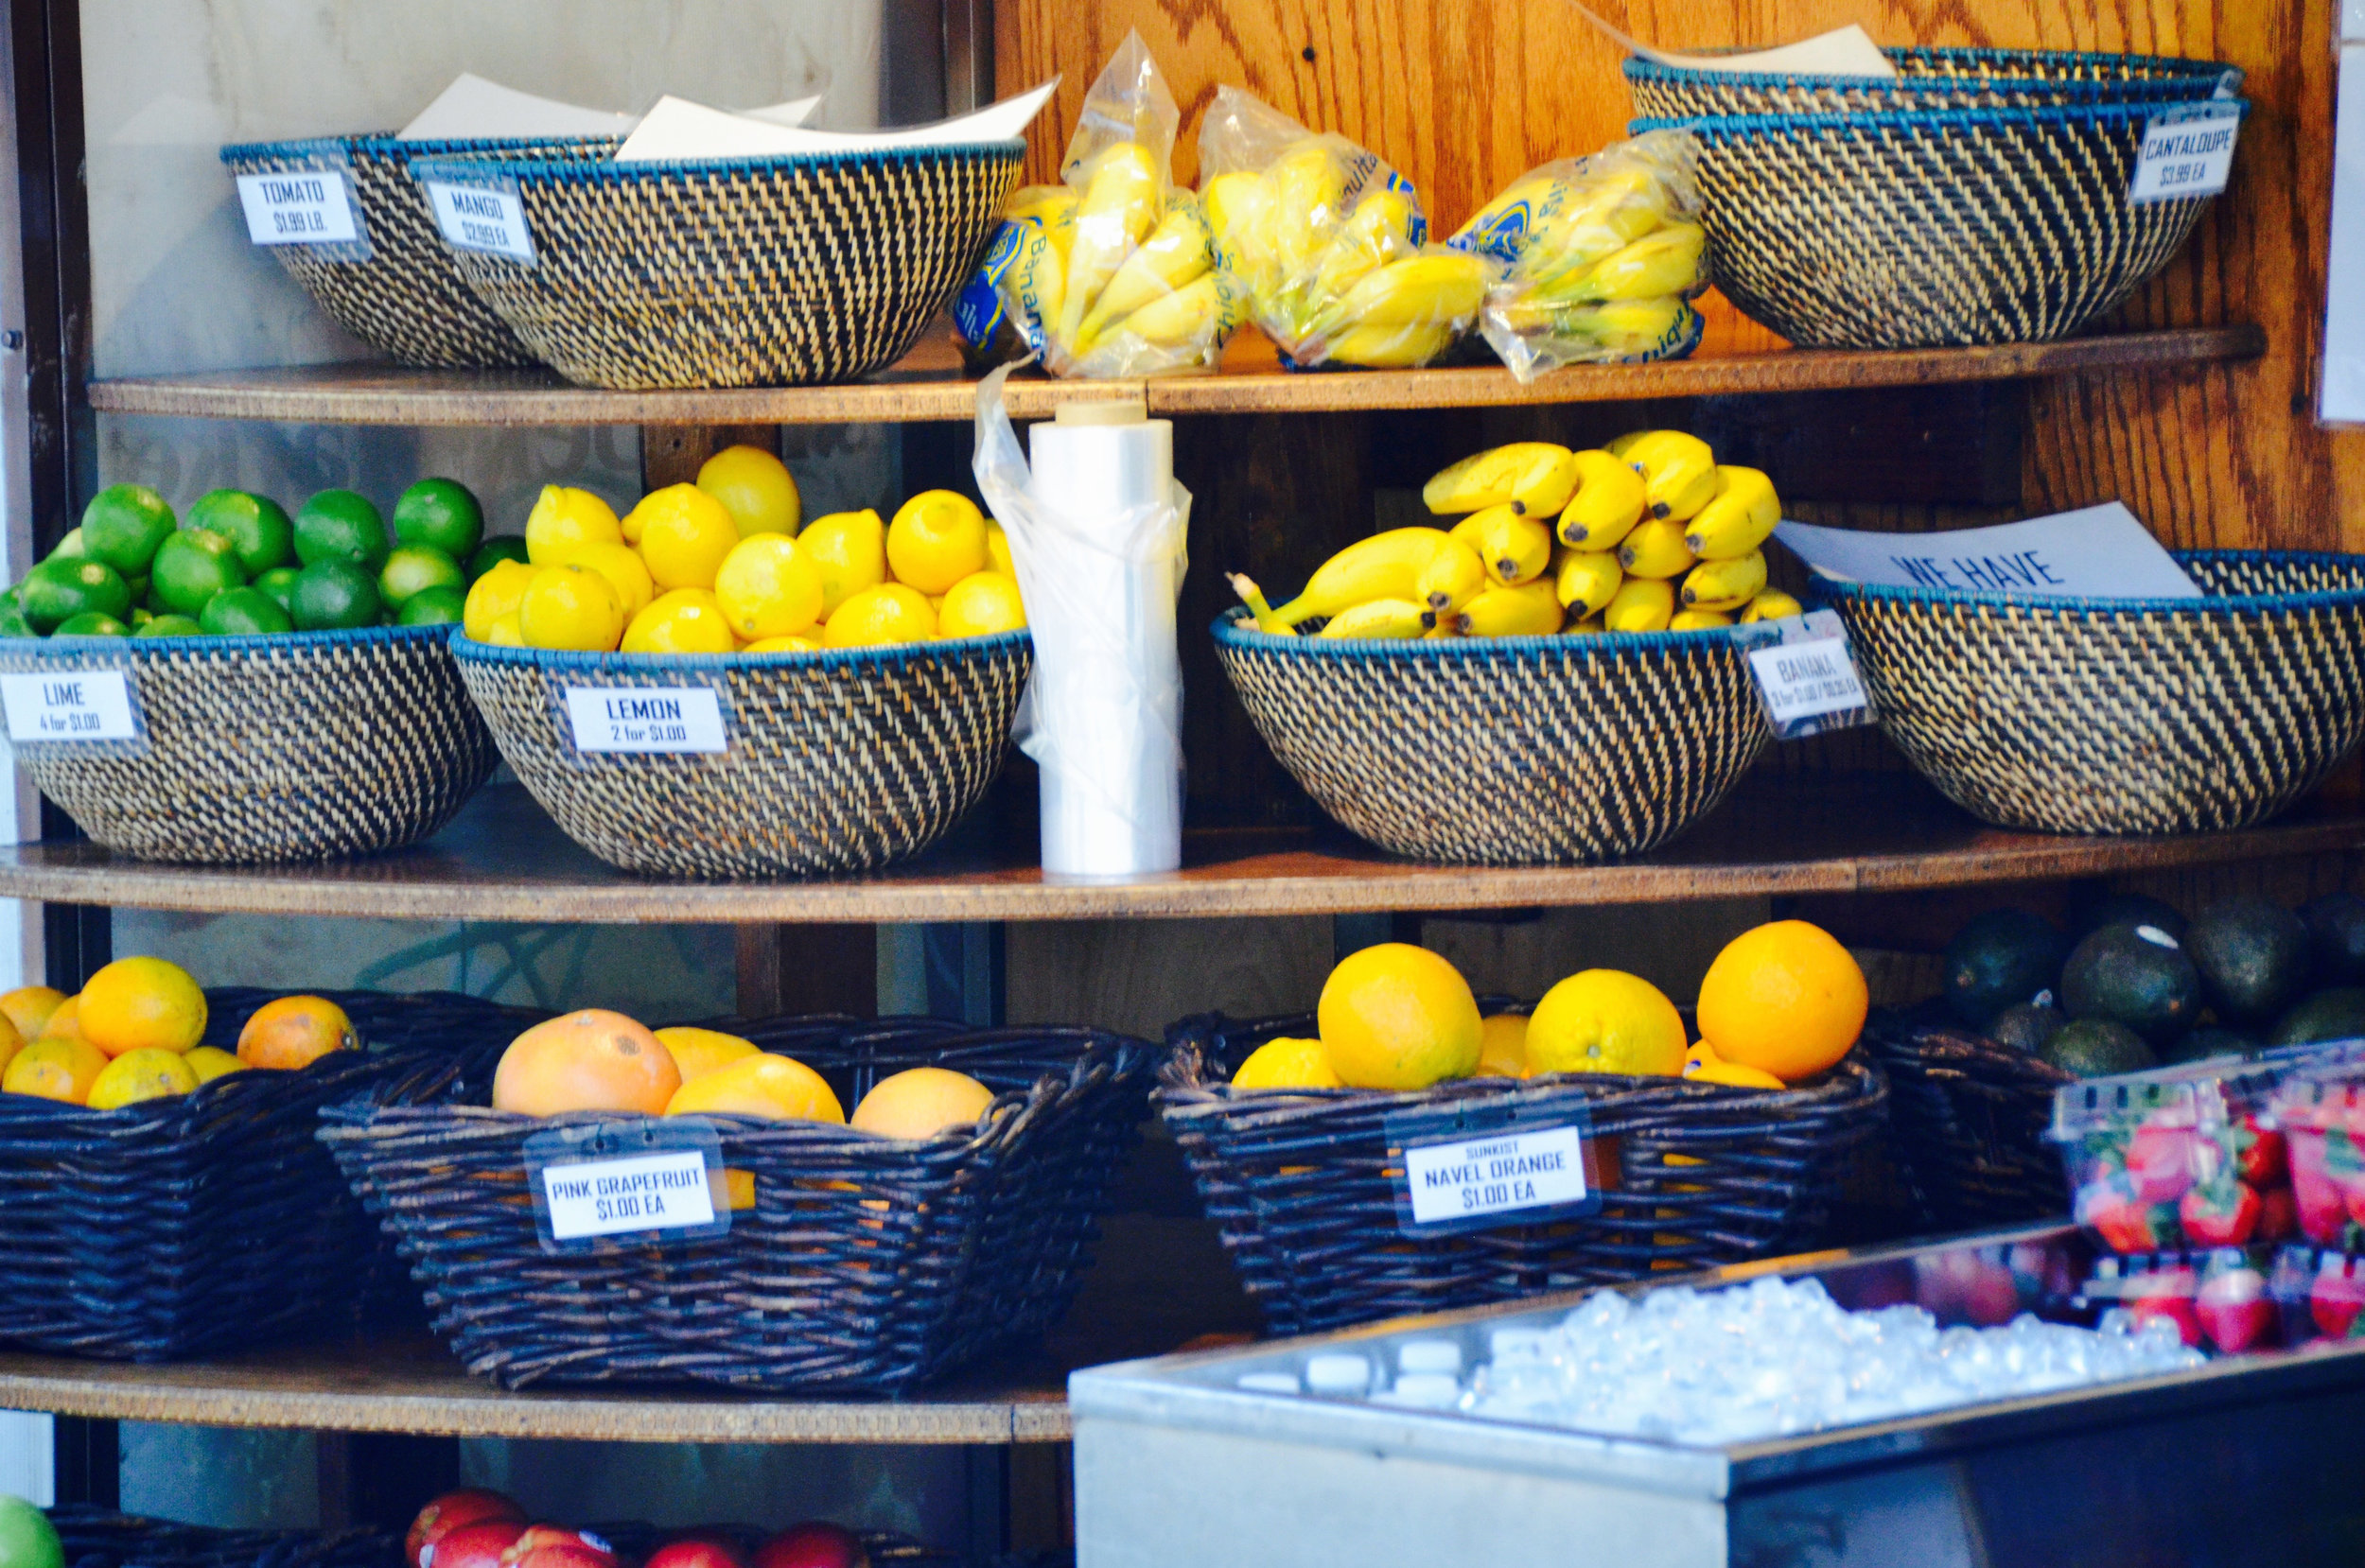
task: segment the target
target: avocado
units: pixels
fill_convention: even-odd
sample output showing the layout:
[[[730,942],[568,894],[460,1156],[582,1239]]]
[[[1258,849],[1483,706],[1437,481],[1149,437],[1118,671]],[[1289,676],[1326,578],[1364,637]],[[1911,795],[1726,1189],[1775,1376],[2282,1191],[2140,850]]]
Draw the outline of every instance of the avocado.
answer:
[[[2146,1071],[2159,1065],[2150,1046],[2131,1029],[2107,1019],[2091,1018],[2073,1020],[2056,1033],[2040,1053],[2045,1062],[2081,1077],[2094,1077]]]
[[[2298,915],[2260,897],[2238,897],[2209,905],[2192,921],[2181,942],[2200,977],[2204,992],[2223,1020],[2264,1021],[2277,1017],[2304,993],[2314,963],[2309,930]]]
[[[2365,982],[2365,897],[2341,890],[2304,904],[2298,914],[2310,933],[2318,981],[2327,984],[2355,984]]]
[[[2188,925],[2184,915],[2158,898],[2137,894],[2109,895],[2083,908],[2071,927],[2074,943],[2097,931],[2112,925],[2148,925],[2164,932],[2181,943]]]
[[[1988,1022],[1986,1032],[1988,1037],[2003,1045],[2033,1054],[2041,1054],[2044,1047],[2066,1024],[2067,1020],[2057,1007],[2022,1001],[2005,1008]]]
[[[2261,1048],[2256,1038],[2236,1031],[2216,1026],[2204,1026],[2190,1031],[2164,1046],[2158,1054],[2163,1065],[2177,1065],[2224,1057],[2250,1057]]]
[[[2365,1037],[2365,987],[2335,987],[2315,992],[2286,1011],[2267,1034],[2266,1043],[2272,1048],[2331,1040]]]
[[[1960,1020],[1974,1028],[1983,1027],[2006,1005],[2026,1002],[2056,984],[2069,946],[2061,932],[2041,915],[2017,908],[2002,908],[1975,916],[1958,931],[1944,950],[1945,982],[1948,1003]]]
[[[2072,1019],[2107,1019],[2125,1025],[2149,1041],[2164,1043],[2193,1024],[2200,1005],[2200,978],[2190,958],[2171,936],[2154,926],[2117,925],[2100,929],[2080,941],[2064,965],[2060,993],[2065,1010]]]

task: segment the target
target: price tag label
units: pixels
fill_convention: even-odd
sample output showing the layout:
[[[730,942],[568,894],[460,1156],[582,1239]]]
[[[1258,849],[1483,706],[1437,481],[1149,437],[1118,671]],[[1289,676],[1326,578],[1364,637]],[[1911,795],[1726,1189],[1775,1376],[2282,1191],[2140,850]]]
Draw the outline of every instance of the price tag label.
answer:
[[[2237,103],[2208,101],[2180,106],[2154,115],[2146,122],[2142,148],[2129,190],[2129,202],[2140,204],[2219,194],[2227,185],[2241,122],[2241,110]]]
[[[354,243],[362,240],[345,172],[331,167],[238,176],[236,183],[252,243],[259,245]]]
[[[130,676],[122,670],[80,670],[49,673],[0,675],[0,706],[4,706],[9,737],[12,743],[137,740],[139,729]]]
[[[727,1191],[717,1132],[711,1124],[676,1120],[670,1122],[603,1123],[554,1129],[529,1137],[525,1144],[526,1167],[542,1240],[549,1250],[578,1249],[615,1238],[663,1233],[668,1240],[727,1233],[733,1205],[716,1194]]]
[[[728,750],[717,692],[705,687],[657,688],[569,687],[565,695],[576,747],[582,753],[720,753]]]
[[[501,256],[531,266],[536,261],[520,195],[514,185],[468,184],[430,180],[423,182],[442,235],[455,248]]]
[[[1510,1097],[1399,1113],[1384,1122],[1390,1144],[1401,1152],[1401,1172],[1394,1177],[1399,1231],[1410,1236],[1528,1224],[1594,1212],[1602,1201],[1588,1145],[1589,1119],[1583,1102],[1539,1106]]]
[[[1842,624],[1835,611],[1820,610],[1807,615],[1736,628],[1736,635],[1774,734],[1783,740],[1872,722],[1869,699],[1849,651]]]

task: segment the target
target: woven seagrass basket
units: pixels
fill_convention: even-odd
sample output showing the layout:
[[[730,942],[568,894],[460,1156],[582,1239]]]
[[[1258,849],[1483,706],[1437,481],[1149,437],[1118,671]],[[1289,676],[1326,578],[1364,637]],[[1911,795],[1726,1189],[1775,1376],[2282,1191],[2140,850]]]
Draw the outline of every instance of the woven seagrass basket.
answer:
[[[0,1094],[0,1343],[137,1363],[183,1359],[241,1344],[282,1340],[310,1330],[349,1327],[398,1274],[376,1231],[316,1139],[319,1107],[389,1083],[429,1091],[454,1069],[458,1051],[505,1042],[542,1015],[448,994],[399,995],[332,991],[368,1049],[336,1054],[302,1071],[232,1072],[186,1095],[98,1111],[22,1094]],[[210,991],[205,1043],[231,1049],[247,1017],[278,992],[241,988]]]
[[[142,740],[22,742],[12,748],[39,788],[98,844],[141,859],[230,863],[322,860],[381,851],[413,843],[442,828],[489,775],[498,758],[449,653],[450,627],[396,628],[235,637],[0,639],[0,673],[126,672],[145,729]]]
[[[1803,347],[1901,348],[2052,340],[2067,336],[2123,301],[2183,244],[2210,197],[2131,203],[2128,194],[2153,104],[2083,104],[1888,113],[1636,119],[1632,132],[1683,128],[1700,138],[1699,179],[1714,278],[1743,312]]]
[[[2070,1204],[2058,1148],[2046,1141],[2056,1089],[2074,1076],[2036,1056],[1944,1022],[1919,1008],[1901,1013],[1875,1010],[1863,1036],[1863,1048],[1885,1071],[1890,1089],[1888,1152],[1910,1194],[1920,1227],[1932,1230],[1959,1230],[2067,1215]]]
[[[1817,583],[1814,591],[1841,614],[1883,732],[1939,791],[1976,816],[2000,826],[2082,834],[2167,834],[2236,828],[2264,820],[2294,805],[2365,738],[2365,555],[2202,550],[2176,555],[2205,594],[2201,599],[2094,601]]]
[[[1633,56],[1622,67],[1638,114],[1656,117],[1888,113],[1927,110],[2045,107],[2091,103],[2193,101],[2237,91],[2244,75],[2238,67],[2208,60],[2105,53],[1924,46],[1883,50],[1899,73],[1897,79],[1731,72],[1671,66]]]
[[[941,1020],[815,1018],[716,1024],[819,1071],[850,1110],[878,1078],[918,1065],[950,1066],[984,1081],[998,1097],[978,1124],[902,1141],[822,1123],[713,1116],[726,1169],[748,1174],[754,1196],[724,1235],[656,1244],[628,1236],[602,1251],[547,1252],[538,1240],[523,1161],[525,1139],[545,1127],[603,1120],[595,1115],[540,1120],[487,1109],[493,1056],[429,1094],[397,1090],[329,1108],[321,1138],[412,1267],[436,1329],[470,1368],[515,1387],[533,1383],[712,1383],[779,1390],[899,1391],[1040,1333],[1065,1312],[1091,1254],[1096,1212],[1110,1176],[1137,1136],[1155,1052],[1146,1042],[1096,1032],[1053,1028],[970,1033]]]
[[[1766,1256],[1814,1244],[1853,1148],[1879,1134],[1887,1103],[1883,1080],[1857,1053],[1799,1088],[1771,1092],[1656,1077],[1569,1073],[1527,1080],[1468,1078],[1413,1094],[1345,1089],[1234,1091],[1228,1081],[1248,1054],[1270,1038],[1314,1035],[1312,1014],[1249,1021],[1211,1014],[1176,1022],[1152,1101],[1188,1162],[1201,1201],[1272,1334],[1312,1333],[1387,1317],[1448,1310]],[[1414,1238],[1400,1233],[1393,1176],[1403,1165],[1384,1121],[1400,1110],[1514,1100],[1524,1122],[1543,1126],[1583,1108],[1594,1138],[1611,1151],[1602,1210],[1583,1219]],[[1523,1010],[1492,1000],[1484,1011]]]
[[[407,141],[383,133],[300,141],[231,145],[219,156],[234,175],[338,168],[348,172],[359,220],[368,235],[366,257],[356,247],[274,246],[268,249],[329,315],[359,338],[404,364],[431,367],[495,368],[538,364],[537,356],[468,287],[443,241],[424,193],[409,177],[412,159],[604,157],[621,144],[621,138],[509,139]]]
[[[1264,635],[1235,610],[1214,623],[1218,656],[1257,730],[1282,764],[1328,813],[1358,836],[1396,854],[1431,861],[1496,864],[1586,862],[1643,852],[1668,841],[1718,803],[1749,768],[1770,738],[1742,656],[1724,632],[1371,642]]]
[[[532,263],[457,249],[450,253],[466,282],[538,357],[576,383],[627,389],[826,384],[858,378],[900,359],[958,287],[990,235],[1020,169],[1023,141],[855,154],[648,164],[490,160],[464,166],[414,162],[413,179],[483,172],[516,183],[537,258]]]
[[[1033,652],[1024,632],[882,649],[813,653],[652,656],[562,653],[454,640],[460,670],[510,766],[567,834],[605,861],[631,871],[718,879],[865,871],[922,851],[953,828],[997,775]],[[570,688],[704,688],[716,692],[729,748],[719,753],[598,754],[577,751],[567,694]]]

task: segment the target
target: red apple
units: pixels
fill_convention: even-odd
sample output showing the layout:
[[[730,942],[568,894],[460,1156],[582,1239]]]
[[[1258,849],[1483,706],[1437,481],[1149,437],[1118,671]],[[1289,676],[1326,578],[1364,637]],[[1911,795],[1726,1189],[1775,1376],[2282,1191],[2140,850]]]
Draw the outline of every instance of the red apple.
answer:
[[[858,1535],[828,1522],[806,1522],[770,1538],[758,1551],[753,1568],[869,1568],[869,1559]]]
[[[438,1496],[423,1507],[405,1535],[405,1556],[409,1568],[422,1568],[422,1552],[450,1531],[468,1524],[493,1520],[515,1520],[521,1525],[526,1522],[523,1510],[508,1496],[482,1489],[460,1489]]]
[[[607,1542],[597,1536],[558,1525],[535,1524],[525,1530],[499,1558],[500,1568],[618,1568],[618,1556]]]
[[[699,1532],[691,1532],[669,1540],[647,1559],[644,1568],[750,1568],[746,1557],[736,1545],[720,1536]]]
[[[490,1519],[447,1530],[422,1553],[424,1568],[499,1568],[507,1551],[525,1532],[523,1521],[511,1519]]]

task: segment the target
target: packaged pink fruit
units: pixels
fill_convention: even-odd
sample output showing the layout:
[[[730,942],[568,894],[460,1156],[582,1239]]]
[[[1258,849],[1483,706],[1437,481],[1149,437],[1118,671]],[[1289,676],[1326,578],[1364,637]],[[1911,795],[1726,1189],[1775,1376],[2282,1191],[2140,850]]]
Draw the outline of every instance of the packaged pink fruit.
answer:
[[[2365,1244],[2365,1064],[2350,1061],[2287,1075],[2276,1093],[2272,1110],[2287,1142],[2291,1182],[2300,1229],[2309,1241],[2326,1246]]]
[[[2056,1091],[2051,1140],[2060,1145],[2076,1223],[2108,1249],[2121,1254],[2243,1246],[2289,1235],[2291,1211],[2285,1141],[2268,1118],[2269,1102],[2282,1076],[2278,1069],[2224,1058],[2146,1072],[2083,1080]]]

